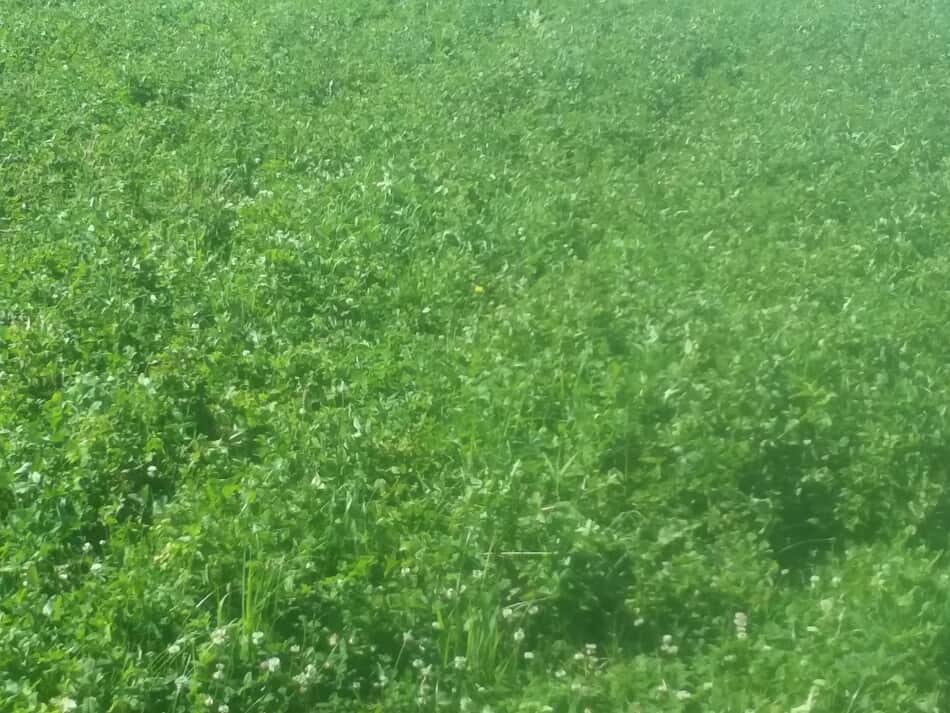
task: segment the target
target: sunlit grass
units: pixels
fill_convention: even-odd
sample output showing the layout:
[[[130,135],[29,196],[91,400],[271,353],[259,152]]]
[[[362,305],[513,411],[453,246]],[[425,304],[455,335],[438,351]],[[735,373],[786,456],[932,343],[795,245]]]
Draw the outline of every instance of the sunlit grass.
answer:
[[[946,707],[950,672],[948,534],[948,369],[950,150],[944,109],[950,102],[950,12],[938,3],[667,3],[345,2],[8,2],[0,15],[0,711],[507,711],[934,712]]]

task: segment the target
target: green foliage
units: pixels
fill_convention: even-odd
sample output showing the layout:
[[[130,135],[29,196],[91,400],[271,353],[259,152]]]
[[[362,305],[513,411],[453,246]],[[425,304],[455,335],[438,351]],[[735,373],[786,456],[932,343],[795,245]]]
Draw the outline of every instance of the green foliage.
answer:
[[[6,0],[0,20],[0,711],[503,711],[934,712],[950,706],[950,568],[944,559],[950,513],[948,293],[950,14],[942,3],[808,3],[552,2],[540,7],[506,2],[169,0],[162,3]]]

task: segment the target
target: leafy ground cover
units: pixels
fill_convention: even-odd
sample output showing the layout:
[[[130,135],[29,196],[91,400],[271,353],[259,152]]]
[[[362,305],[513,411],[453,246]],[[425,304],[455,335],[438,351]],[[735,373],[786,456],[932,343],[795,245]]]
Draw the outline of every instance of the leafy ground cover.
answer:
[[[0,711],[402,711],[847,713],[945,710],[950,703],[950,571],[945,555],[950,514],[950,122],[950,6],[939,2],[612,0],[534,4],[493,1],[166,0],[162,3],[4,0],[0,13]]]

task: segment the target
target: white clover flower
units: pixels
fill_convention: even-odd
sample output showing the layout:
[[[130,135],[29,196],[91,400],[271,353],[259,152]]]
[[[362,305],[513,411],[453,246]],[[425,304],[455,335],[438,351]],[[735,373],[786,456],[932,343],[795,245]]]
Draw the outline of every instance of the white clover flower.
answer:
[[[264,670],[272,673],[277,671],[280,669],[281,663],[280,659],[277,657],[271,657],[260,663],[260,667]]]
[[[76,710],[78,706],[77,702],[73,699],[68,697],[64,697],[60,699],[59,704],[60,708],[64,713],[68,713]]]
[[[88,553],[92,551],[93,547],[91,543],[86,541],[83,545],[82,549],[84,553]]]
[[[212,631],[210,638],[212,645],[220,645],[224,644],[227,638],[227,629],[224,627],[219,627]]]
[[[455,669],[460,670],[464,670],[466,666],[467,661],[464,656],[456,656],[453,661],[453,665]]]
[[[538,614],[540,608],[536,605],[531,605],[528,610],[529,615],[534,615]]]
[[[597,648],[596,645],[597,644],[589,643],[585,645],[585,650],[588,656],[594,656]]]
[[[513,609],[510,607],[504,607],[502,610],[502,617],[507,620],[513,616]]]
[[[527,660],[532,660],[536,657],[535,656],[534,652],[530,651],[525,651],[523,655],[524,659]]]
[[[181,648],[178,643],[174,643],[169,646],[167,650],[170,655],[176,655],[181,652]]]
[[[224,679],[225,677],[223,670],[217,670],[212,674],[212,678],[215,680],[220,681]]]
[[[513,637],[515,641],[519,643],[523,641],[525,637],[525,632],[520,628],[514,632]]]
[[[421,658],[417,658],[412,661],[412,666],[417,669],[421,669],[425,665],[423,660]]]
[[[185,675],[181,675],[175,679],[176,690],[180,692],[182,689],[186,688],[189,684],[189,678]]]
[[[734,624],[737,629],[746,629],[748,621],[746,614],[742,612],[736,612],[734,616]]]
[[[212,697],[210,696],[206,696],[203,702],[205,706],[209,707],[213,706],[214,701]]]
[[[677,691],[675,695],[678,700],[683,701],[690,699],[692,695],[689,691],[681,689]]]
[[[218,708],[218,713],[229,713],[230,709],[228,705],[226,704],[221,704]]]
[[[265,636],[263,632],[259,631],[252,632],[251,638],[254,645],[260,645],[263,641]]]

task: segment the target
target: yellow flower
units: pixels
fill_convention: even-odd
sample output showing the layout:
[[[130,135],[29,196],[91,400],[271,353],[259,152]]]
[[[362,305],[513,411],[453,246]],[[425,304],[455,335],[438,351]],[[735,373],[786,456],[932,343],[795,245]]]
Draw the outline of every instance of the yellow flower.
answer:
[[[474,287],[474,292],[479,295],[484,293],[484,287],[480,285],[476,284]]]

